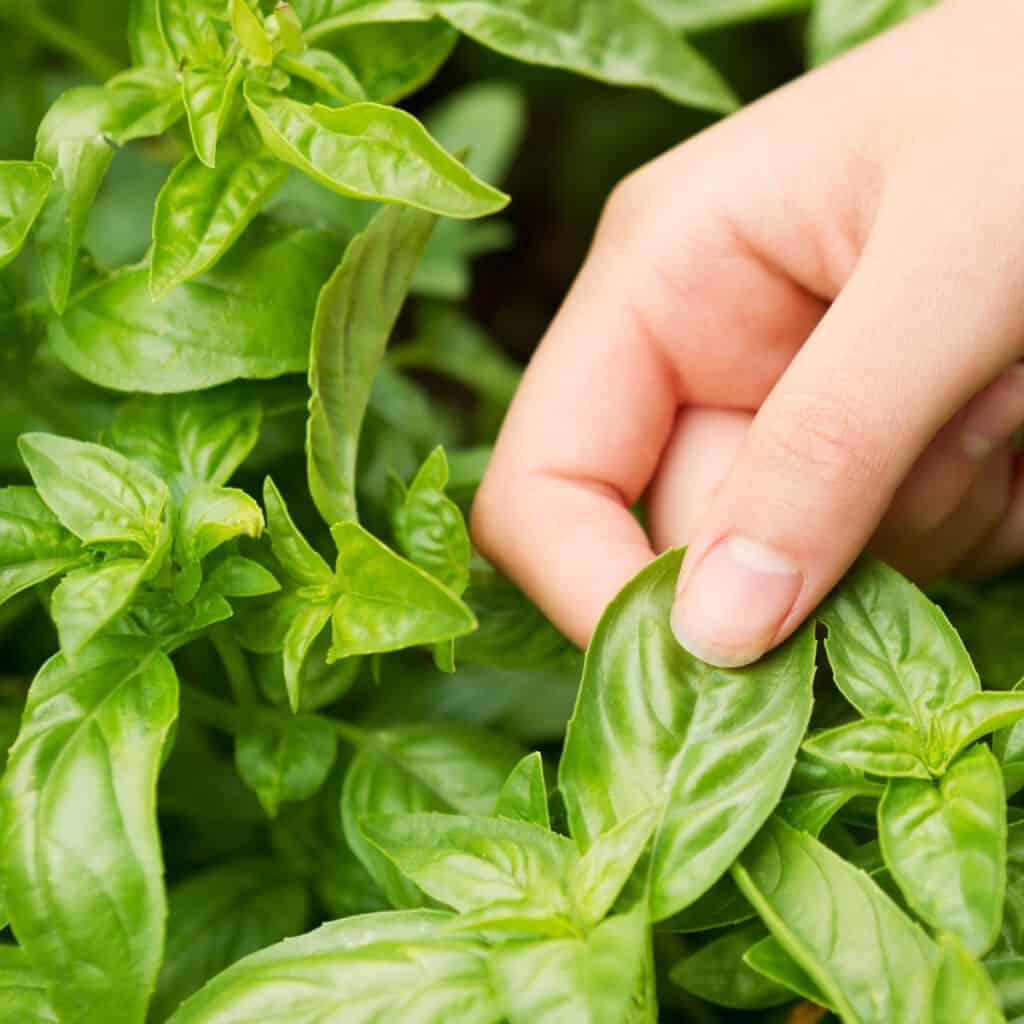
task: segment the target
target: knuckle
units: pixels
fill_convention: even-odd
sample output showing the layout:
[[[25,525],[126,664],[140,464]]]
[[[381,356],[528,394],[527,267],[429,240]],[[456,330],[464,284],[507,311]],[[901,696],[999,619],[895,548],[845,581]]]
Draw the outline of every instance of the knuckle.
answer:
[[[642,235],[650,218],[652,187],[649,168],[642,167],[623,178],[613,189],[605,203],[599,221],[596,236],[597,241],[617,242],[628,241]]]

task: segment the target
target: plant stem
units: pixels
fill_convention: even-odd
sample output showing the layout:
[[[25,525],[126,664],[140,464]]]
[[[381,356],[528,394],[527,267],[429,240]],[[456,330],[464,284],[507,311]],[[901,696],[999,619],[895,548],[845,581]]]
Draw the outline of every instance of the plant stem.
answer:
[[[74,59],[96,79],[103,81],[120,71],[119,65],[108,55],[88,40],[81,38],[55,18],[37,6],[31,4],[24,7],[19,13],[19,22],[50,47]]]
[[[182,698],[187,698],[187,711],[204,724],[216,729],[234,735],[238,730],[238,709],[228,702],[182,682],[181,689]]]
[[[255,703],[256,691],[245,654],[235,640],[226,629],[219,627],[211,631],[210,638],[224,666],[236,702],[240,705],[249,705]]]
[[[340,738],[353,746],[361,746],[369,740],[371,734],[367,731],[344,721],[330,718],[326,716],[318,716],[328,722]]]

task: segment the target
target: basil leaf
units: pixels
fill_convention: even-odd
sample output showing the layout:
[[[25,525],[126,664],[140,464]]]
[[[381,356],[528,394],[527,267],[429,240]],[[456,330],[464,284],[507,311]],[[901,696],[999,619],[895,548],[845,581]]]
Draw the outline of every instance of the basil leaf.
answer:
[[[932,5],[936,0],[824,0],[819,0],[814,5],[808,31],[808,50],[811,63],[819,65]]]
[[[1006,882],[1006,826],[1005,795],[998,763],[985,745],[977,745],[953,762],[943,777],[933,782],[905,779],[891,780],[879,807],[878,828],[885,861],[912,910],[934,928],[952,933],[973,953],[981,955],[994,945],[1000,926]]]
[[[659,925],[659,930],[686,934],[712,930],[743,923],[755,917],[756,913],[737,886],[731,875],[725,875],[695,902]]]
[[[1007,1018],[1010,1018],[1010,1024],[1019,1024],[1024,1017],[1024,957],[1011,957],[996,959],[989,958],[985,962],[985,967],[992,982],[995,986]]]
[[[942,718],[941,725],[947,751],[951,757],[972,743],[993,732],[1013,725],[1024,718],[1024,691],[999,692],[988,691],[974,694],[948,708]]]
[[[279,865],[269,860],[247,860],[233,862],[196,874],[171,889],[168,895],[169,910],[165,959],[149,1015],[157,1021],[167,1020],[180,1003],[221,971],[247,955],[301,932],[310,918],[310,897],[305,885],[283,873]]]
[[[226,388],[215,391],[162,397],[140,396],[122,405],[111,426],[112,443],[123,453],[167,481],[179,496],[196,484],[224,485],[256,446],[262,421],[262,407],[236,388]]]
[[[284,500],[273,481],[268,477],[264,484],[264,502],[267,514],[267,528],[274,554],[287,574],[296,581],[316,587],[330,587],[334,581],[334,576],[326,562],[311,546],[295,525]]]
[[[53,183],[54,177],[50,168],[44,163],[27,161],[1,161],[0,166],[0,267],[6,266],[18,255],[40,211]]]
[[[856,797],[880,798],[885,791],[883,786],[867,780],[863,772],[841,762],[832,762],[816,758],[802,751],[798,758],[783,799],[778,806],[777,813],[792,826],[817,836],[840,810]]]
[[[325,720],[309,716],[279,717],[260,716],[245,724],[236,737],[236,765],[240,776],[254,791],[268,815],[275,818],[282,802],[304,800],[314,795],[325,781],[337,755],[337,736]]]
[[[220,39],[220,34],[226,26],[226,10],[223,0],[156,0],[160,25],[164,38],[176,64],[205,59],[214,63],[223,56],[223,46]]]
[[[228,597],[259,597],[279,591],[280,585],[274,576],[259,563],[240,556],[229,556],[216,564],[209,574],[207,584],[211,589]]]
[[[665,919],[694,901],[717,880],[770,814],[783,792],[810,714],[815,642],[810,628],[750,669],[722,670],[703,664],[682,649],[670,631],[669,616],[682,553],[676,550],[660,557],[630,582],[604,612],[588,651],[580,692],[558,775],[573,834],[584,848],[631,815],[655,807],[661,812],[649,860],[648,898],[652,920]]]
[[[49,995],[45,979],[31,966],[23,950],[15,946],[5,945],[0,948],[0,1009],[5,1019],[18,1024],[61,1024]]]
[[[973,1024],[1005,1024],[1006,1019],[1001,1010],[999,996],[983,967],[951,935],[940,938],[940,959],[935,986],[932,1024],[960,1024],[969,1020]]]
[[[645,920],[641,912],[634,913],[605,920],[584,939],[559,939],[537,942],[511,942],[497,948],[491,956],[491,969],[509,1024],[554,1024],[571,1021],[575,1024],[620,1024],[625,1020],[644,965],[647,940]]]
[[[420,813],[362,819],[361,832],[398,867],[400,871],[430,897],[459,911],[487,913],[489,928],[500,925],[502,910],[494,917],[495,908],[516,908],[565,922],[564,930],[571,933],[575,910],[567,884],[576,866],[577,854],[570,840],[529,823],[437,813]]]
[[[157,197],[153,227],[153,244],[150,269],[150,288],[154,298],[160,298],[173,288],[195,277],[213,266],[235,242],[274,192],[287,177],[287,170],[260,148],[250,145],[236,137],[221,142],[217,169],[206,167],[194,156],[186,157],[172,172]]]
[[[410,560],[438,579],[456,594],[462,594],[468,585],[471,548],[468,532],[460,509],[445,493],[449,474],[447,461],[443,448],[438,447],[428,456],[410,485],[402,503],[394,513],[394,528],[399,547]]]
[[[67,575],[55,589],[52,599],[52,613],[57,627],[62,651],[70,659],[75,658],[86,644],[129,606],[145,576],[148,566],[144,559],[115,559],[96,565],[80,568]]]
[[[175,540],[178,557],[182,565],[199,562],[214,550],[230,540],[243,536],[254,538],[261,536],[264,525],[263,513],[256,501],[246,493],[238,489],[214,486],[209,484],[196,484],[187,493],[180,507],[178,529]]]
[[[128,30],[128,40],[134,64],[173,68],[174,60],[164,39],[160,24],[159,11],[159,0],[131,0]]]
[[[228,69],[218,65],[188,64],[182,70],[182,94],[195,154],[201,163],[211,169],[216,166],[218,143],[243,77],[244,67],[237,59]]]
[[[306,369],[311,315],[317,291],[335,259],[336,239],[328,232],[276,229],[269,225],[253,225],[246,237],[208,273],[175,289],[159,302],[154,303],[148,289],[148,269],[126,270],[80,295],[61,319],[50,324],[49,340],[59,358],[80,376],[111,389],[169,393],[201,389],[239,378],[266,378]]]
[[[315,711],[333,704],[351,690],[359,677],[363,664],[363,658],[347,659],[328,665],[326,659],[330,639],[327,631],[320,631],[302,658],[298,676],[291,684],[286,679],[283,656],[265,656],[259,659],[257,670],[257,680],[264,696],[275,705],[291,705],[294,713],[294,696],[298,695],[298,709],[305,712]],[[308,608],[309,617],[321,617],[325,626],[330,617],[330,607],[317,606],[317,613]],[[297,659],[301,654],[299,640],[300,630],[293,625],[289,632],[295,630],[294,649],[290,657]],[[306,618],[307,609],[296,615],[296,621]]]
[[[263,1020],[286,1019],[291,1024],[316,1024],[342,1013],[346,1024],[373,1024],[386,1019],[410,1024],[499,1024],[503,1015],[494,996],[489,976],[486,949],[479,940],[440,937],[436,934],[449,915],[426,912],[369,915],[333,922],[299,938],[288,940],[246,958],[216,977],[173,1016],[169,1024],[242,1024],[257,1015]]]
[[[814,734],[803,743],[803,750],[811,755],[855,770],[885,777],[900,777],[926,779],[932,778],[932,766],[937,773],[942,767],[941,761],[931,766],[928,761],[929,753],[913,725],[903,717],[869,718]]]
[[[283,671],[289,705],[293,713],[297,713],[303,704],[302,671],[313,645],[331,620],[332,612],[330,605],[310,605],[297,612],[285,636],[282,652],[283,658]],[[347,664],[354,664],[359,659],[345,659]]]
[[[770,935],[748,948],[743,957],[747,964],[755,971],[771,981],[817,1005],[827,1007],[829,1001],[802,968],[794,962],[777,939]]]
[[[793,830],[778,819],[772,819],[741,857],[732,871],[740,887],[783,948],[823,991],[829,1003],[848,1024],[871,1024],[883,1020],[890,1024],[917,1024],[928,1019],[936,953],[934,945],[873,881],[809,835]],[[836,935],[843,935],[842,944],[836,942]]]
[[[335,525],[331,532],[338,550],[336,571],[338,594],[332,617],[333,642],[330,659],[335,660],[357,654],[383,653],[417,645],[428,645],[462,636],[476,628],[476,621],[472,613],[456,595],[414,565],[401,558],[357,523],[346,522]]]
[[[1019,956],[1024,957],[1024,823],[1016,823],[1008,829],[1006,872],[1007,877],[1006,894],[1000,938],[993,953],[996,957]]]
[[[261,16],[244,0],[228,0],[229,17],[234,34],[243,49],[255,64],[268,66],[273,62],[274,53]]]
[[[648,87],[677,102],[723,112],[734,110],[737,102],[726,84],[697,51],[671,32],[639,2],[622,0],[611,8],[598,0],[573,0],[554,6],[541,0],[428,0],[411,4],[404,0],[355,5],[341,3],[339,12],[317,24],[307,23],[307,38],[312,42],[347,25],[377,21],[423,20],[438,16],[475,41],[519,61],[564,69],[611,84]]]
[[[305,51],[301,56],[278,60],[284,69],[294,76],[302,78],[328,97],[347,103],[364,101],[368,99],[362,86],[346,63],[334,53],[326,50],[309,49]]]
[[[32,487],[0,487],[0,605],[27,589],[77,566],[82,560],[81,546],[78,540],[65,529]]]
[[[423,210],[457,218],[474,218],[494,213],[507,205],[508,197],[477,178],[433,140],[416,118],[400,109],[372,103],[356,103],[338,109],[318,104],[306,105],[246,83],[245,94],[249,109],[268,149],[282,161],[301,170],[323,186],[345,196],[402,203]]]
[[[682,32],[701,32],[735,23],[740,23],[802,11],[811,6],[811,0],[684,0],[643,0],[644,5],[668,26]]]
[[[540,753],[535,752],[526,756],[517,764],[503,784],[494,809],[494,816],[531,823],[547,830],[551,827],[547,786],[544,773],[543,760]]]
[[[924,741],[929,737],[931,724],[947,706],[981,690],[977,674],[960,638],[940,609],[899,573],[877,561],[865,559],[856,564],[818,614],[828,629],[826,648],[839,690],[867,718],[901,717],[912,723]]]
[[[342,262],[320,292],[314,319],[309,377],[311,395],[307,437],[309,491],[328,526],[357,516],[355,485],[359,440],[373,382],[389,338],[407,296],[413,273],[432,229],[435,218],[413,210],[386,208],[376,215],[365,232],[351,241]]]
[[[49,434],[31,433],[19,438],[19,449],[41,497],[68,529],[86,543],[121,541],[138,544],[145,552],[154,551],[169,497],[166,485],[142,466],[105,447]]]
[[[341,802],[345,838],[356,855],[395,906],[416,906],[422,903],[422,895],[362,834],[359,823],[368,816],[382,816],[429,811],[481,816],[490,813],[507,774],[524,753],[518,746],[496,735],[446,723],[431,723],[374,733],[371,742],[362,745],[353,759],[345,779]]]
[[[4,834],[0,849],[12,924],[35,968],[44,976],[61,1020],[102,1020],[107,1024],[140,1024],[162,959],[165,901],[155,803],[157,776],[164,744],[177,712],[177,680],[169,660],[146,641],[129,637],[110,637],[90,643],[72,665],[60,654],[44,665],[31,687],[20,733],[0,789]]]
[[[992,748],[1001,764],[1008,798],[1017,794],[1024,786],[1024,723],[1019,721],[1014,725],[997,731],[993,737]]]
[[[692,994],[714,1004],[734,1009],[749,1010],[773,1007],[792,1001],[793,996],[789,989],[768,978],[745,962],[744,954],[768,934],[762,924],[756,923],[726,933],[710,942],[672,968],[669,974],[670,981]]]

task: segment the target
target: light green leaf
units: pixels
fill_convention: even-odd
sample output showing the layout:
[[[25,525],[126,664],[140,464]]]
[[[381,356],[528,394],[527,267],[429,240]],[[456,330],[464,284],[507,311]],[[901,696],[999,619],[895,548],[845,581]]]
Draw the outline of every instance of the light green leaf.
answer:
[[[263,417],[261,406],[238,387],[171,396],[139,396],[122,405],[111,426],[112,443],[123,453],[167,481],[179,496],[196,484],[224,485],[256,446]]]
[[[936,0],[816,0],[808,30],[808,50],[811,63],[821,64],[932,5]]]
[[[205,585],[212,591],[228,597],[259,597],[279,591],[281,586],[271,572],[259,563],[241,556],[232,555],[218,562],[209,574]]]
[[[309,491],[328,525],[357,517],[355,486],[359,440],[372,386],[390,335],[404,303],[414,271],[434,223],[434,218],[419,211],[388,207],[377,214],[365,232],[351,241],[341,263],[319,294],[313,326],[309,381],[311,394],[307,438]]]
[[[928,760],[928,752],[922,739],[911,723],[900,717],[887,718],[868,718],[814,734],[803,745],[804,751],[816,757],[860,771],[885,777],[899,777],[929,779],[933,776]],[[941,771],[941,761],[934,765],[935,771]]]
[[[328,232],[280,229],[268,224],[254,224],[243,238],[210,272],[177,288],[157,303],[149,293],[147,268],[125,270],[81,294],[61,319],[50,324],[49,340],[59,358],[80,376],[111,389],[169,393],[203,389],[238,378],[266,378],[306,369],[312,312],[317,291],[336,260],[336,238]]]
[[[987,747],[979,744],[953,762],[943,777],[933,782],[910,779],[891,779],[879,808],[878,828],[885,861],[911,909],[937,930],[953,933],[973,954],[982,955],[993,945],[999,933],[1006,882],[1006,823],[1005,794],[999,765]]]
[[[828,1007],[828,999],[806,973],[786,952],[783,946],[771,935],[748,948],[743,957],[751,968],[773,982],[815,1004]]]
[[[669,618],[682,552],[665,554],[630,582],[604,613],[588,651],[580,693],[561,762],[560,781],[572,832],[585,850],[597,837],[636,813],[653,807],[660,810],[648,867],[648,897],[652,919],[663,920],[690,904],[714,884],[767,818],[782,795],[810,715],[815,642],[810,628],[750,669],[722,670],[703,664],[682,649],[671,632]]]
[[[753,1010],[777,1006],[793,1000],[791,991],[748,965],[744,955],[757,943],[766,937],[767,931],[761,923],[755,923],[728,932],[705,945],[672,968],[668,975],[671,981],[691,994],[714,1004],[740,1010]]]
[[[358,678],[363,665],[363,658],[346,659],[332,664],[325,663],[330,641],[329,631],[323,630],[310,646],[303,661],[293,688],[299,699],[299,709],[306,712],[315,711],[331,705],[351,690]],[[262,656],[257,663],[257,682],[268,701],[277,706],[291,706],[291,696],[285,674],[283,654]],[[304,609],[296,615],[296,619],[304,618],[305,613]],[[324,612],[329,620],[330,609],[328,605]]]
[[[207,270],[233,245],[273,193],[288,175],[288,170],[259,147],[242,144],[230,137],[221,142],[216,169],[204,166],[195,156],[186,157],[172,172],[158,195],[153,224],[153,252],[150,264],[150,289],[156,299]]]
[[[358,654],[382,653],[419,645],[428,645],[462,636],[476,628],[475,616],[457,596],[432,577],[398,555],[355,522],[335,524],[331,532],[338,550],[336,571],[338,595],[332,618],[333,643],[331,656],[333,660]]]
[[[341,805],[345,836],[351,848],[395,906],[417,906],[424,900],[418,889],[411,885],[385,856],[364,838],[359,826],[364,817],[432,811],[477,816],[490,814],[507,774],[524,754],[519,746],[497,735],[448,723],[427,723],[375,733],[357,752],[346,775]]]
[[[289,704],[293,713],[298,713],[303,701],[302,684],[302,670],[313,644],[325,629],[331,619],[332,611],[330,604],[318,605],[314,604],[304,608],[297,613],[284,639],[283,656],[283,671]]]
[[[169,497],[166,485],[142,466],[105,447],[49,434],[31,433],[19,438],[19,449],[41,497],[68,529],[86,543],[117,541],[135,543],[148,553],[155,549]]]
[[[460,509],[445,493],[449,474],[447,461],[443,448],[438,447],[428,456],[410,485],[403,502],[395,511],[393,519],[396,538],[400,548],[411,561],[438,579],[456,594],[462,594],[468,585],[471,550],[469,535]]]
[[[218,65],[188,64],[182,70],[182,94],[195,154],[199,161],[208,168],[214,168],[217,160],[218,143],[239,88],[244,70],[241,62],[236,60],[228,69]]]
[[[223,55],[223,45],[219,35],[226,29],[227,13],[224,0],[156,0],[160,26],[163,36],[176,64],[189,63],[200,61],[217,62]]]
[[[725,875],[695,902],[659,925],[659,930],[687,934],[719,929],[746,922],[756,916],[754,909],[740,891],[731,875]]]
[[[952,936],[943,936],[940,940],[940,961],[934,990],[932,1024],[1007,1024],[1001,1009],[999,996],[981,964]]]
[[[437,934],[450,915],[422,912],[371,915],[334,921],[302,937],[288,940],[244,959],[215,978],[172,1017],[170,1024],[250,1024],[255,1020],[285,1020],[290,1024],[322,1024],[330,1020],[344,1020],[345,1024],[375,1024],[384,1020],[409,1024],[499,1024],[503,1016],[495,998],[488,972],[487,949],[479,940],[442,937]]]
[[[535,752],[526,756],[517,764],[503,784],[494,811],[494,816],[532,823],[546,829],[551,827],[547,786],[545,778],[542,754]]]
[[[269,816],[275,817],[281,804],[288,801],[304,800],[314,795],[324,783],[337,755],[337,736],[326,721],[310,716],[274,717],[268,716],[257,717],[246,723],[236,736],[235,760],[239,775],[254,791]]]
[[[28,588],[76,567],[83,559],[80,542],[65,529],[32,487],[0,487],[0,605]]]
[[[264,525],[263,513],[256,501],[242,490],[206,484],[197,484],[187,491],[181,505],[175,542],[179,560],[182,565],[198,562],[227,541],[243,536],[254,538],[261,536]]]
[[[278,58],[279,65],[291,75],[304,79],[325,95],[343,103],[360,102],[369,99],[360,83],[346,63],[334,53],[326,50],[309,49],[305,51],[301,57]]]
[[[131,0],[128,30],[128,40],[134,64],[173,68],[175,62],[162,34],[158,9],[160,0]]]
[[[809,835],[794,830],[773,818],[741,856],[733,875],[774,936],[823,993],[846,1024],[918,1024],[929,1019],[932,981],[937,955],[934,945],[867,875],[851,865]]]
[[[582,939],[558,939],[536,942],[510,942],[496,948],[491,959],[491,972],[510,1024],[621,1024],[626,1021],[632,999],[641,977],[647,950],[647,930],[642,911],[611,918]]]
[[[307,105],[246,83],[245,93],[251,114],[268,148],[282,161],[301,170],[322,185],[345,196],[403,203],[423,210],[457,218],[474,218],[497,212],[507,204],[508,197],[477,178],[436,143],[413,116],[397,108],[371,103],[357,103],[336,109],[319,104]]]
[[[68,660],[75,658],[84,646],[130,605],[138,588],[145,577],[148,565],[144,559],[116,559],[77,569],[65,577],[55,589],[52,599],[52,613],[59,635],[61,648]]]
[[[1007,692],[988,691],[973,694],[948,708],[942,716],[941,729],[949,758],[976,741],[993,732],[1012,726],[1024,718],[1024,690]]]
[[[1017,794],[1024,786],[1024,722],[1019,721],[1014,725],[1000,730],[995,733],[992,740],[992,748],[1001,764],[1008,798]]]
[[[940,609],[899,573],[877,561],[864,559],[856,564],[818,614],[828,629],[826,648],[837,684],[849,701],[867,718],[903,717],[925,738],[929,737],[931,724],[949,705],[981,690],[977,674],[958,634]]]
[[[266,521],[273,551],[284,570],[298,582],[320,587],[329,587],[333,582],[334,578],[330,568],[324,560],[312,547],[294,524],[283,497],[269,476],[264,482],[264,502],[267,514]]]
[[[805,10],[811,6],[812,0],[643,0],[644,5],[670,27],[683,32],[699,32],[735,23],[740,23],[768,17],[775,17]]]
[[[307,38],[312,42],[347,25],[371,22],[424,20],[437,16],[477,42],[507,56],[526,63],[561,68],[611,84],[651,88],[680,103],[728,113],[737,103],[728,86],[695,49],[670,31],[641,4],[632,0],[620,0],[612,7],[600,0],[568,0],[555,6],[543,0],[406,0],[351,4],[341,0],[324,13],[326,19],[317,24],[307,21]]]
[[[798,759],[777,812],[792,826],[817,836],[828,823],[852,799],[863,797],[878,799],[884,792],[884,786],[868,781],[863,772],[842,762],[822,760],[802,751]]]
[[[245,0],[229,0],[228,7],[231,25],[235,35],[243,49],[257,65],[270,65],[274,57],[274,51],[261,18]]]
[[[45,979],[30,964],[23,950],[13,945],[5,945],[0,948],[0,1019],[16,1024],[60,1024],[56,1011],[49,996]]]
[[[111,1024],[140,1024],[162,960],[165,901],[156,813],[156,782],[164,743],[177,712],[177,679],[168,659],[139,638],[109,637],[91,643],[72,665],[60,654],[46,664],[32,684],[21,730],[0,789],[4,834],[0,848],[11,919],[21,944],[47,984],[61,1020],[93,1020]]]
[[[533,824],[509,820],[436,813],[420,813],[362,819],[362,833],[397,866],[403,875],[434,899],[462,912],[493,912],[496,907],[523,908],[534,914],[566,921],[565,931],[571,931],[574,909],[568,883],[578,860],[572,841]],[[488,916],[489,927],[497,927],[502,915]]]
[[[310,918],[310,898],[306,885],[283,872],[280,866],[271,860],[234,861],[196,874],[172,888],[168,895],[169,910],[165,961],[159,977],[150,1015],[157,1023],[166,1020],[180,1004],[213,977],[243,957],[301,932]]]
[[[18,255],[40,211],[53,183],[54,177],[50,168],[45,163],[26,161],[1,161],[0,166],[0,268],[6,265]]]

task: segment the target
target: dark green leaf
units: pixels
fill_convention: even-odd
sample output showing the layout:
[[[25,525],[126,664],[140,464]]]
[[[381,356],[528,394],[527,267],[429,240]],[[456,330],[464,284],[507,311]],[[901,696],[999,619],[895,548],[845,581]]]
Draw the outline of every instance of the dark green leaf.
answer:
[[[751,668],[725,671],[703,664],[682,649],[671,632],[669,618],[682,552],[664,554],[629,583],[605,612],[589,647],[580,694],[560,767],[560,781],[573,834],[585,849],[600,835],[638,812],[657,807],[661,811],[650,854],[648,896],[652,919],[666,918],[694,901],[716,882],[773,810],[783,791],[810,715],[815,643],[811,628]]]
[[[884,792],[884,787],[866,779],[864,773],[843,763],[818,759],[802,751],[798,758],[783,799],[776,810],[792,826],[817,836],[835,815],[852,800],[859,797],[880,798]]]
[[[141,639],[113,636],[92,642],[71,665],[60,654],[45,665],[32,685],[21,730],[0,791],[5,832],[0,846],[12,924],[32,963],[45,978],[62,1020],[93,1020],[111,1024],[140,1024],[161,963],[165,906],[159,838],[156,823],[156,781],[164,744],[177,712],[177,680],[169,660]]]

